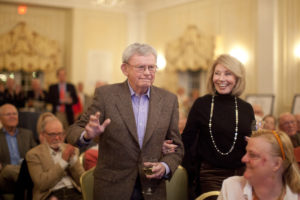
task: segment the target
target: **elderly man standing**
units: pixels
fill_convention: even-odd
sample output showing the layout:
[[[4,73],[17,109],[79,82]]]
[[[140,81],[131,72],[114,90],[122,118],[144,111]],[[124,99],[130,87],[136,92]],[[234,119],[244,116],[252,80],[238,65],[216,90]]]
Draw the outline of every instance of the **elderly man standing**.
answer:
[[[17,110],[15,106],[11,104],[5,104],[0,107],[0,119],[3,126],[0,132],[0,193],[10,193],[14,192],[15,183],[16,183],[20,169],[20,165],[26,154],[30,149],[36,145],[32,132],[28,130],[20,128],[17,128],[18,122],[18,114]]]
[[[283,131],[289,135],[294,147],[300,146],[300,133],[297,133],[297,122],[295,116],[288,112],[280,114],[279,119],[279,129]]]
[[[48,102],[52,104],[52,111],[59,119],[63,124],[64,128],[66,128],[74,122],[74,115],[73,111],[72,106],[78,102],[78,98],[77,95],[76,90],[73,84],[69,83],[67,83],[67,73],[65,68],[59,68],[56,72],[58,83],[51,85],[50,85],[49,89],[48,98]]]
[[[152,85],[154,81],[156,70],[157,53],[154,48],[146,44],[135,43],[127,47],[123,53],[122,63],[121,68],[124,75],[128,78],[125,82],[116,84],[103,86],[96,89],[93,102],[86,113],[72,126],[68,130],[68,134],[67,139],[70,143],[82,145],[100,135],[99,144],[99,155],[98,160],[94,174],[94,199],[108,200],[117,199],[129,200],[154,199],[162,200],[166,198],[165,178],[170,178],[182,160],[183,152],[183,147],[178,128],[178,103],[176,95],[159,88]],[[161,152],[163,142],[167,139],[173,140],[174,144],[178,145],[176,152],[165,155]],[[154,166],[150,169],[151,175],[144,176],[142,168],[149,165]],[[150,182],[153,193],[146,192],[142,193],[143,189],[147,182]],[[152,159],[157,161],[148,162]]]
[[[83,167],[79,161],[78,157],[79,151],[78,149],[69,144],[65,144],[64,141],[65,136],[61,122],[55,117],[45,120],[41,125],[41,134],[40,136],[43,142],[39,145],[31,150],[26,154],[26,158],[30,175],[34,184],[33,193],[33,200],[43,200],[51,197],[55,197],[60,200],[80,200],[82,197],[80,192],[79,179],[84,171]]]

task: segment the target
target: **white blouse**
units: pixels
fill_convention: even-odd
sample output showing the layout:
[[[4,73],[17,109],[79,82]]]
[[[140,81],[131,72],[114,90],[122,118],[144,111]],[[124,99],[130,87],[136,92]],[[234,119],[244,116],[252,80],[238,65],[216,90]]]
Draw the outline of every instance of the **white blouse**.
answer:
[[[252,192],[252,187],[248,181],[242,176],[234,176],[228,178],[223,181],[222,188],[219,196],[217,200],[251,200],[253,199]],[[286,193],[284,199],[285,200],[298,200],[298,194],[294,193],[290,190],[289,186],[286,186]]]

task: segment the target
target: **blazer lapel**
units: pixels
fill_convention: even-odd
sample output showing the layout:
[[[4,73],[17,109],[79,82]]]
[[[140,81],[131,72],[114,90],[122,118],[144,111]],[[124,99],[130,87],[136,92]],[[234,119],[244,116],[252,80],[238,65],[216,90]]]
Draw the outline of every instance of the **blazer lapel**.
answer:
[[[148,111],[148,116],[146,129],[143,143],[143,147],[146,144],[151,137],[159,121],[160,111],[161,113],[162,107],[162,98],[155,88],[156,87],[151,87],[150,95],[150,99]]]
[[[51,156],[51,154],[49,148],[47,144],[42,144],[41,154],[42,154],[41,158],[43,158],[43,162],[42,160],[43,165],[47,167],[47,169],[51,169],[55,164]]]
[[[2,152],[3,150],[2,155],[7,155],[7,156],[4,160],[6,160],[7,163],[10,163],[11,162],[10,159],[8,146],[6,142],[6,139],[5,134],[1,128],[0,133],[0,142],[1,146],[0,149]],[[0,159],[2,160],[4,159]]]
[[[134,139],[137,143],[138,145],[138,138],[136,126],[135,119],[133,111],[131,98],[130,93],[130,92],[127,81],[125,81],[121,87],[120,91],[116,94],[118,97],[116,101],[116,106],[120,113],[120,115],[123,119],[123,120],[127,127],[130,133],[133,137]]]

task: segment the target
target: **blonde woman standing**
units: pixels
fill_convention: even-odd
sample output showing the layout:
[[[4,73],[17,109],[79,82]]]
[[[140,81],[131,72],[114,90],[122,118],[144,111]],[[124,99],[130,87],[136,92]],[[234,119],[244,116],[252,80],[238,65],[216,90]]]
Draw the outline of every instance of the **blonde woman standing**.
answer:
[[[212,66],[208,74],[208,82],[207,84],[208,94],[197,99],[192,107],[187,120],[187,123],[182,135],[182,139],[185,147],[185,156],[183,162],[183,166],[188,170],[189,178],[190,198],[192,199],[205,192],[216,190],[220,190],[223,180],[231,176],[243,173],[244,165],[240,160],[245,153],[246,142],[244,138],[251,135],[252,126],[254,119],[254,113],[251,105],[239,98],[245,88],[245,74],[244,67],[238,60],[231,56],[225,54],[218,57]]]

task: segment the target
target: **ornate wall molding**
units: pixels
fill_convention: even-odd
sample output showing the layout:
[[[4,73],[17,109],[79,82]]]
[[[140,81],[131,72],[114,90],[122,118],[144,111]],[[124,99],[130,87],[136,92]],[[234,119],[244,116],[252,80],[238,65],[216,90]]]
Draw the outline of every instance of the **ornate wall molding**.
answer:
[[[4,70],[15,71],[22,70],[30,72],[39,70],[44,71],[52,71],[56,69],[60,66],[59,62],[61,54],[61,50],[57,42],[55,41],[40,35],[36,32],[30,29],[28,25],[24,22],[19,22],[13,29],[7,33],[0,36],[0,70]]]
[[[177,39],[173,41],[168,43],[166,49],[166,53],[167,67],[172,70],[185,71],[190,70],[194,71],[201,70],[207,70],[207,69],[213,61],[215,48],[215,39],[213,36],[209,36],[205,35],[198,30],[197,26],[193,25],[189,25],[186,29],[183,35]]]

